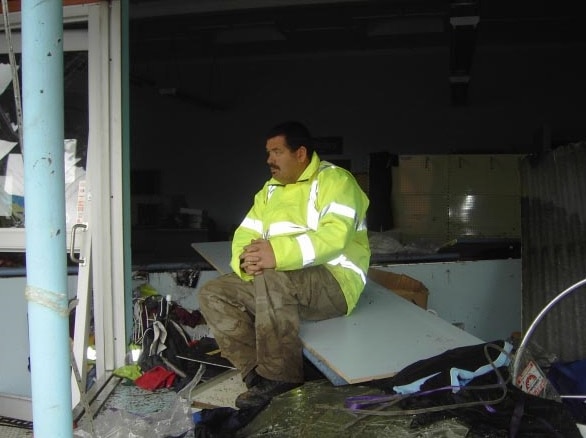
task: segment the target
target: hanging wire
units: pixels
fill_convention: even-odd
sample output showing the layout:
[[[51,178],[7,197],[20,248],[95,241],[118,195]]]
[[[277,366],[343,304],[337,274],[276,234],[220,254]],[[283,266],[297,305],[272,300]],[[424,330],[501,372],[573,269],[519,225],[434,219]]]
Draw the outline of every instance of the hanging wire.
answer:
[[[16,111],[18,136],[21,153],[24,157],[23,129],[22,114],[22,106],[20,92],[20,87],[18,75],[18,67],[16,63],[14,50],[12,42],[11,27],[8,17],[9,11],[7,0],[2,0],[2,9],[4,21],[4,27],[8,48],[8,54],[12,72],[13,90]]]
[[[514,384],[516,382],[519,372],[519,370],[521,359],[528,345],[530,338],[540,322],[555,305],[568,295],[579,289],[582,286],[586,285],[586,278],[572,285],[560,293],[545,306],[539,313],[532,322],[522,340],[517,350],[513,365],[513,369],[512,378]]]

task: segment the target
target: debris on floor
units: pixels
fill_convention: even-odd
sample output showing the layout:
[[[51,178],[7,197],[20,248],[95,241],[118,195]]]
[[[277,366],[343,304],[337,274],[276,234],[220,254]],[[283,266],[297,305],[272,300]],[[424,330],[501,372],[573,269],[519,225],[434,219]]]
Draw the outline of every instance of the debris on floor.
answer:
[[[235,408],[235,399],[241,393],[247,390],[240,374],[237,370],[229,370],[197,386],[191,393],[192,406],[195,410],[207,408],[226,407]]]
[[[205,370],[203,365],[190,382],[177,392],[166,389],[150,391],[128,384],[118,384],[114,391],[108,398],[102,408],[91,421],[85,415],[74,432],[74,436],[80,438],[119,438],[138,437],[145,438],[184,437],[194,430],[193,413],[191,406],[191,394],[193,390],[200,382]]]
[[[274,398],[268,407],[259,414],[236,435],[240,437],[258,438],[271,436],[276,437],[304,438],[317,437],[321,438],[338,437],[356,438],[441,437],[452,438],[465,437],[469,429],[454,419],[446,420],[424,428],[410,428],[412,416],[387,417],[371,415],[367,416],[354,414],[337,408],[344,405],[346,397],[354,396],[382,394],[378,390],[358,385],[336,387],[326,380],[306,382],[302,387]]]
[[[185,327],[205,327],[205,323],[196,312],[190,312],[173,302],[169,296],[149,295],[135,301],[135,341],[143,347],[138,362],[144,376],[157,367],[168,367],[168,372],[177,373],[177,384],[141,388],[132,378],[120,382],[102,406],[90,428],[85,424],[74,432],[77,438],[112,438],[207,437],[262,438],[266,437],[311,438],[382,438],[386,437],[425,438],[467,438],[555,436],[579,438],[580,434],[566,408],[559,401],[535,397],[511,385],[509,371],[512,346],[502,342],[459,347],[411,364],[392,377],[348,385],[335,385],[311,363],[304,358],[305,384],[276,397],[266,407],[238,410],[235,406],[236,397],[247,390],[241,375],[220,353],[215,339],[186,332]],[[350,407],[348,402],[356,398],[384,400],[363,408]],[[399,389],[413,386],[415,397]],[[411,378],[402,383],[400,377],[406,375]],[[555,435],[542,434],[547,428]],[[454,375],[456,364],[462,370]],[[454,383],[455,376],[461,384]]]

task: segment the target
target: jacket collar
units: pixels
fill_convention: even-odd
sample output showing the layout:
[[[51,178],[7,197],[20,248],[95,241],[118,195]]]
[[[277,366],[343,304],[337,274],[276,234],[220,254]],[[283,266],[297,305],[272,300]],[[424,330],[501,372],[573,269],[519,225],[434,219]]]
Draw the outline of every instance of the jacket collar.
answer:
[[[321,161],[317,153],[313,152],[312,158],[309,164],[299,177],[297,182],[305,181],[311,179],[314,174],[318,171]],[[275,179],[275,178],[271,177],[267,184],[272,185],[284,185]]]

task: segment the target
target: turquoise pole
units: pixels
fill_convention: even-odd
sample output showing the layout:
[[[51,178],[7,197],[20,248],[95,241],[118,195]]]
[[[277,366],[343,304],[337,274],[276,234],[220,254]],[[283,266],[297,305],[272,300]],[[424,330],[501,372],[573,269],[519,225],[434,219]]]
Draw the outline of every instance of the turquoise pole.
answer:
[[[61,1],[24,0],[22,4],[22,66],[25,208],[27,286],[25,292],[28,302],[28,311],[34,438],[59,438],[72,436],[71,375],[68,312],[67,277],[64,170],[63,14]]]

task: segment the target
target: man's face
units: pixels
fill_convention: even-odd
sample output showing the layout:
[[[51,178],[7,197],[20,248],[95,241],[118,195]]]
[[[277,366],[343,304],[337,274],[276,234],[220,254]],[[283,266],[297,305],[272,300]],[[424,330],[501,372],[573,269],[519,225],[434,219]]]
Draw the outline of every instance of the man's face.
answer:
[[[292,151],[288,148],[284,135],[278,135],[267,140],[266,146],[267,156],[267,162],[270,168],[272,177],[283,184],[295,183],[308,164],[306,149],[303,145],[296,151]]]

